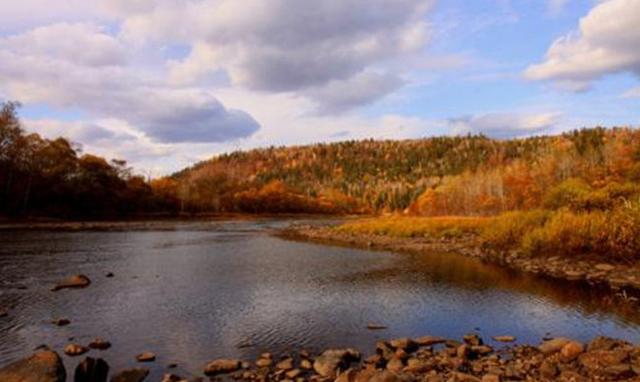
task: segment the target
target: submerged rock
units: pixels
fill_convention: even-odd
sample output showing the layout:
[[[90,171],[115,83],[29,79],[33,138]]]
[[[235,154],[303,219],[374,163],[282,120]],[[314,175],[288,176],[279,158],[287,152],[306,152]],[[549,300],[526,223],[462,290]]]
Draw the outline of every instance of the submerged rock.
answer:
[[[135,368],[131,369],[124,370],[118,373],[111,378],[109,382],[142,382],[147,377],[149,373],[149,369],[143,368]]]
[[[58,326],[65,326],[70,324],[71,322],[69,319],[65,318],[58,318],[53,321],[54,324]]]
[[[66,279],[61,281],[50,290],[57,291],[62,289],[71,288],[84,288],[90,285],[91,283],[90,279],[86,276],[81,274],[82,275],[73,275]]]
[[[106,382],[109,370],[108,364],[102,359],[94,359],[90,357],[87,357],[76,367],[74,377],[74,382]]]
[[[150,352],[142,352],[136,356],[136,360],[139,362],[151,362],[155,361],[156,356],[154,353]]]
[[[60,357],[56,352],[49,350],[44,350],[36,353],[30,357],[17,361],[6,366],[0,370],[0,381],[5,382],[66,382],[66,371]]]
[[[500,336],[494,336],[493,339],[498,342],[503,342],[507,343],[509,342],[513,342],[517,339],[513,336],[504,335]]]
[[[105,350],[110,348],[111,347],[111,343],[101,338],[96,338],[90,342],[88,346],[92,349]]]

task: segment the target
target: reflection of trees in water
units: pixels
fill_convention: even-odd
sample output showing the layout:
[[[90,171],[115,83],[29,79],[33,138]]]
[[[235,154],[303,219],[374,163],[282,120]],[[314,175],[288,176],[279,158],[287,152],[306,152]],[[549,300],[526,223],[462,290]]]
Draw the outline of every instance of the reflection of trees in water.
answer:
[[[357,284],[384,281],[410,287],[416,283],[449,285],[469,290],[479,291],[500,290],[529,294],[547,299],[560,306],[573,309],[586,316],[597,316],[616,315],[625,324],[640,324],[640,312],[636,304],[625,301],[607,288],[578,281],[569,281],[529,274],[486,263],[479,260],[452,253],[433,253],[428,255],[404,254],[393,258],[398,261],[390,267],[354,273],[339,278],[334,281]]]

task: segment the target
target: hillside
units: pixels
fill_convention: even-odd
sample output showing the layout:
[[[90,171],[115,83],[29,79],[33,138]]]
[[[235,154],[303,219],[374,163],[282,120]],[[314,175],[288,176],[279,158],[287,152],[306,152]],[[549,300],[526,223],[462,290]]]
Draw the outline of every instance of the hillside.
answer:
[[[180,210],[194,212],[364,212],[375,213],[407,210],[415,214],[428,215],[490,215],[509,210],[534,208],[543,204],[549,197],[550,190],[568,180],[572,183],[562,187],[582,185],[584,189],[599,189],[607,185],[633,183],[640,177],[640,131],[628,128],[595,128],[579,130],[556,136],[546,136],[509,140],[496,140],[481,136],[441,137],[414,140],[386,141],[363,140],[305,146],[259,149],[220,155],[152,183],[155,192],[178,203]]]

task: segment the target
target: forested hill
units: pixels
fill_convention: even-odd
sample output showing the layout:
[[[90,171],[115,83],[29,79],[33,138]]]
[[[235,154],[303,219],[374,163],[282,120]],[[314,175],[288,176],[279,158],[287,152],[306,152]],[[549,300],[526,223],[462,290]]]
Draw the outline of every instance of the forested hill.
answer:
[[[171,176],[154,182],[152,188],[161,194],[180,201],[180,208],[186,211],[298,212],[359,212],[410,211],[421,214],[492,214],[512,209],[536,207],[542,203],[548,189],[569,179],[581,179],[590,187],[600,188],[608,182],[623,183],[636,180],[640,173],[640,133],[634,129],[624,128],[609,129],[594,128],[575,131],[561,135],[509,140],[496,140],[481,136],[441,137],[413,140],[391,141],[362,140],[294,147],[269,148],[225,154],[197,164]]]
[[[369,140],[250,150],[221,155],[195,165],[171,176],[148,181],[137,175],[121,160],[110,160],[82,152],[66,138],[45,139],[36,134],[27,134],[16,114],[16,103],[0,104],[0,216],[14,217],[98,218],[156,214],[240,212],[245,213],[359,213],[404,212],[420,215],[494,215],[505,211],[560,207],[569,204],[581,209],[605,209],[634,198],[640,200],[640,130],[629,128],[598,128],[578,130],[560,135],[508,140],[494,140],[483,136],[439,137],[415,140],[379,141]]]

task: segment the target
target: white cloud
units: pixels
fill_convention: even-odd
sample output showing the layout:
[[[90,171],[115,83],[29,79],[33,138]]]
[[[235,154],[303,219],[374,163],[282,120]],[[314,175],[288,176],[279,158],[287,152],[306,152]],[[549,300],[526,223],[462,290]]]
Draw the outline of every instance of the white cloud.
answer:
[[[135,126],[154,139],[165,142],[213,142],[248,136],[260,127],[253,118],[243,111],[228,109],[221,104],[210,91],[194,88],[175,88],[165,85],[163,80],[144,70],[127,64],[127,50],[125,46],[98,26],[86,23],[76,24],[61,23],[39,28],[0,39],[0,84],[11,97],[24,102],[39,102],[62,108],[78,108],[98,118],[118,117]]]
[[[640,0],[608,0],[597,4],[587,15],[580,20],[579,29],[553,42],[546,55],[545,60],[541,63],[530,66],[524,73],[527,78],[535,80],[555,80],[559,85],[575,91],[585,90],[589,88],[591,82],[607,74],[622,72],[630,72],[640,75],[640,24],[637,19],[640,14]]]
[[[552,112],[545,113],[492,113],[481,115],[451,119],[448,121],[452,133],[457,135],[466,134],[484,134],[490,137],[497,138],[509,138],[534,135],[540,133],[551,130],[559,121],[560,114]]]
[[[251,90],[274,92],[300,92],[320,103],[320,109],[332,110],[334,105],[323,105],[323,91],[303,92],[308,89],[332,86],[339,82],[356,81],[371,75],[362,73],[376,67],[383,67],[388,60],[420,52],[428,38],[429,30],[425,17],[433,1],[415,0],[332,0],[318,2],[302,2],[295,0],[276,0],[268,2],[257,0],[239,2],[235,0],[206,0],[200,1],[161,2],[147,12],[126,14],[122,35],[131,40],[162,39],[191,44],[192,49],[187,58],[170,62],[171,78],[177,84],[197,83],[203,75],[224,69],[234,85],[239,85]]]

